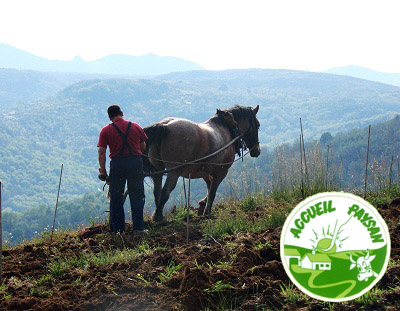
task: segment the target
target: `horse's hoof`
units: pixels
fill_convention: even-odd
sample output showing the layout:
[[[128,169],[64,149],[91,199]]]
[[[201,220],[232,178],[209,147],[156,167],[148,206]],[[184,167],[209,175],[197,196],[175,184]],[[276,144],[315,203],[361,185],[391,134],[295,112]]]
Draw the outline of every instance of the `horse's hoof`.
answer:
[[[206,205],[204,201],[199,201],[198,204],[198,216],[203,216],[204,210]]]
[[[204,207],[199,206],[198,212],[198,216],[203,216],[204,211]]]
[[[162,222],[163,220],[163,216],[162,214],[158,214],[154,213],[152,217],[153,221],[158,222]]]

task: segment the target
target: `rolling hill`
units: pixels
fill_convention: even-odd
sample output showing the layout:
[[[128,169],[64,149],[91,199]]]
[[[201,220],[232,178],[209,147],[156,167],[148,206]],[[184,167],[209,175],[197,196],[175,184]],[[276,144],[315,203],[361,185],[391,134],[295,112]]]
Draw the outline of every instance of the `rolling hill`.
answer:
[[[228,176],[219,187],[216,202],[235,199],[245,199],[243,204],[252,206],[252,195],[271,194],[279,201],[279,196],[290,197],[296,200],[301,196],[300,189],[301,182],[298,143],[292,145],[284,144],[273,149],[263,148],[261,155],[257,159],[246,157],[244,162],[236,162],[230,170]],[[319,141],[312,140],[306,143],[306,152],[310,177],[310,188],[312,192],[331,190],[350,190],[360,193],[363,187],[368,128],[362,128],[340,133],[334,136],[324,132]],[[19,212],[7,208],[3,213],[3,224],[4,240],[14,244],[34,237],[49,230],[53,219],[55,194],[58,179],[56,175],[58,167],[51,172],[51,182],[43,183],[39,176],[31,185],[27,181],[25,191],[34,190],[44,198],[45,190],[54,203],[48,206],[45,202],[38,206],[34,205],[42,198],[32,191],[32,198],[25,197]],[[396,141],[400,134],[400,115],[393,119],[371,127],[371,133],[368,190],[373,196],[377,191],[394,197],[399,189],[399,159],[396,155],[400,153],[400,144]],[[95,187],[88,187],[86,191],[92,193],[81,196],[65,193],[65,185],[70,192],[73,181],[77,187],[87,187],[82,181],[96,185],[95,177],[83,179],[86,172],[82,170],[75,174],[79,180],[70,177],[74,170],[68,165],[65,171],[67,178],[62,185],[62,197],[57,214],[56,227],[66,229],[101,221],[107,218],[108,203],[104,192],[94,191]],[[203,180],[193,180],[191,187],[192,206],[196,206],[198,200],[204,197],[206,190]],[[168,206],[183,205],[183,189],[180,181],[169,199]],[[150,180],[146,179],[147,188],[146,193],[146,214],[150,215],[154,206]],[[330,144],[328,183],[327,188],[324,187],[325,183],[327,144]],[[8,204],[15,202],[18,204],[22,197],[20,195],[8,200]],[[390,171],[391,156],[395,156],[392,171],[390,178]],[[88,159],[80,158],[83,163],[78,168],[84,167]],[[129,205],[126,203],[126,215],[130,214]],[[42,190],[38,182],[47,187]],[[9,191],[7,184],[5,188],[6,195]],[[72,198],[66,201],[67,194]],[[307,179],[303,173],[303,180]]]
[[[97,151],[96,145],[100,129],[109,122],[106,113],[107,105],[120,104],[126,116],[144,126],[170,116],[177,116],[200,122],[205,121],[215,113],[216,108],[228,108],[237,104],[254,106],[259,103],[260,140],[263,145],[271,147],[297,139],[299,134],[299,117],[303,118],[305,139],[319,139],[321,134],[328,131],[333,134],[356,127],[362,127],[389,119],[400,112],[400,88],[344,76],[285,70],[229,70],[218,72],[198,71],[165,75],[152,79],[129,80],[125,79],[93,80],[77,82],[45,100],[30,104],[22,104],[9,111],[0,114],[0,177],[4,183],[4,207],[21,210],[42,204],[47,205],[53,202],[61,162],[66,166],[61,195],[63,200],[75,198],[85,193],[94,191],[102,184],[97,181]]]
[[[61,91],[65,88],[80,81],[94,79],[127,78],[133,79],[138,77],[131,76],[129,77],[121,75],[90,74],[82,73],[71,73],[45,72],[26,70],[21,70],[6,68],[0,68],[0,112],[3,110],[9,110],[15,106],[24,103],[30,103],[42,100],[42,101],[55,94]]]
[[[400,73],[388,73],[375,71],[370,69],[357,66],[345,66],[343,67],[338,67],[332,68],[326,71],[326,73],[330,73],[340,75],[352,76],[357,78],[369,80],[397,86],[400,86]]]

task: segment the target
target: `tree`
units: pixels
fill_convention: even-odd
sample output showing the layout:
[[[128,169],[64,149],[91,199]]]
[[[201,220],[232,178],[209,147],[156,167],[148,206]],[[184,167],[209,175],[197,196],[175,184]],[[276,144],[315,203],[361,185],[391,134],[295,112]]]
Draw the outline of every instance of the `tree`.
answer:
[[[322,134],[320,140],[320,144],[322,145],[326,145],[330,143],[332,141],[333,137],[330,132],[326,132]]]

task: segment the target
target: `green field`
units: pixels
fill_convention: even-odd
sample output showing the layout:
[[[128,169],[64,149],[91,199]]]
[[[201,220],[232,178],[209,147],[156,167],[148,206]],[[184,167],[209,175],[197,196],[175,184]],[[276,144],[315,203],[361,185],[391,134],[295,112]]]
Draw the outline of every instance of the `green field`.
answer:
[[[358,293],[369,286],[375,279],[375,277],[368,278],[368,281],[358,281],[357,277],[358,273],[357,267],[350,270],[350,253],[355,260],[361,256],[365,256],[367,252],[361,251],[345,251],[328,255],[331,260],[331,270],[314,270],[302,268],[295,264],[290,264],[290,269],[293,275],[300,284],[309,291],[317,295],[332,298],[336,298],[349,297]],[[385,261],[387,245],[379,249],[370,250],[370,255],[377,255],[371,263],[373,270],[379,274]],[[311,250],[298,247],[285,245],[285,252],[295,249],[299,252],[302,259],[305,254],[311,253]]]

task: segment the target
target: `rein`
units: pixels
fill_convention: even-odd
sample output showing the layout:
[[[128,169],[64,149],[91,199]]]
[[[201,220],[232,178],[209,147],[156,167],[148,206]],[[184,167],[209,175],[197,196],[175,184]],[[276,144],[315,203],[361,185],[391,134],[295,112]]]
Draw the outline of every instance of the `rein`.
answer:
[[[165,174],[172,171],[188,165],[208,164],[215,165],[228,165],[233,163],[243,158],[253,150],[257,145],[255,145],[244,154],[240,157],[230,162],[221,163],[205,162],[199,162],[209,158],[221,152],[226,149],[237,141],[237,140],[242,138],[243,133],[235,138],[226,145],[211,154],[206,156],[186,163],[182,162],[167,161],[165,160],[154,158],[150,156],[142,154],[145,157],[154,160],[162,162],[180,164],[168,170],[156,171],[158,172],[145,173],[143,177],[148,177],[155,176],[161,174]],[[103,187],[104,192],[105,186],[109,184],[109,182],[107,179]]]
[[[216,155],[229,147],[242,138],[245,134],[240,134],[237,124],[235,128],[231,128],[231,132],[233,132],[233,135],[237,133],[238,135],[226,145],[222,147],[214,152],[208,155],[198,159],[188,162],[184,162],[168,161],[156,158],[143,154],[141,155],[147,158],[153,160],[161,162],[175,164],[179,164],[176,166],[171,168],[171,169],[153,172],[148,173],[144,173],[144,177],[149,177],[158,175],[162,174],[166,174],[170,172],[189,165],[207,164],[210,165],[218,165],[220,166],[233,164],[235,162],[242,159],[254,149],[258,145],[256,144],[251,148],[243,155],[243,150],[247,148],[243,141],[239,142],[240,146],[238,147],[242,150],[241,154],[235,147],[235,150],[239,156],[238,158],[230,162],[222,163],[204,162],[200,162],[210,158]],[[106,179],[106,182],[103,187],[103,192],[106,185],[110,183]]]
[[[236,137],[226,145],[212,153],[208,155],[198,159],[188,162],[181,162],[167,161],[160,159],[154,158],[147,155],[141,155],[143,156],[153,160],[169,163],[180,164],[170,169],[154,172],[144,174],[145,177],[153,176],[161,174],[165,174],[167,173],[188,165],[207,164],[222,165],[226,165],[231,164],[237,160],[239,159],[237,159],[231,162],[223,163],[199,162],[205,160],[214,156],[226,149],[236,142],[237,140],[242,138],[242,134]],[[251,151],[250,149],[249,152]]]

